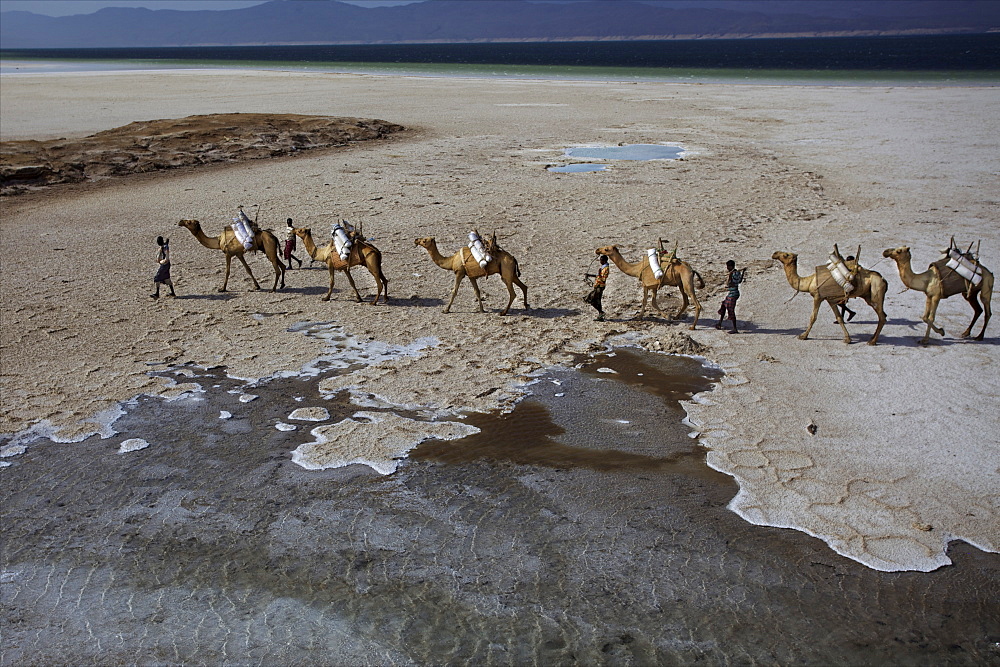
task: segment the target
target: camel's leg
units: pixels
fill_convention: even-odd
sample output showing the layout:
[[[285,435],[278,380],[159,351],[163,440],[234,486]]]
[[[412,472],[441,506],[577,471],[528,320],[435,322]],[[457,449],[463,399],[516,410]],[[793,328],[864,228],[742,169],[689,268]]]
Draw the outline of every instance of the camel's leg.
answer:
[[[479,307],[479,312],[485,312],[482,300],[482,296],[480,290],[477,283],[477,279],[470,278],[469,279],[471,283],[475,293]]]
[[[930,334],[932,330],[939,335],[945,336],[945,330],[941,327],[936,326],[934,323],[936,316],[936,311],[941,299],[940,295],[928,295],[924,320],[928,326],[924,336],[920,341],[920,345],[926,345],[929,341]]]
[[[380,259],[372,253],[364,259],[366,267],[375,280],[377,288],[377,293],[372,305],[376,305],[383,292],[383,285],[385,288],[385,302],[388,298],[387,291],[387,286],[388,282],[381,270]]]
[[[523,295],[523,301],[525,310],[530,310],[527,297],[528,289],[526,285],[522,282],[515,276],[513,279],[513,283],[517,285],[522,291]]]
[[[638,317],[639,321],[640,320],[644,319],[646,309],[646,305],[649,294],[649,288],[643,287],[643,297],[640,310]],[[655,292],[654,297],[655,299]]]
[[[281,289],[285,288],[285,271],[284,264],[277,261],[277,259],[271,260],[275,271],[275,277],[271,292],[277,292],[279,277],[281,282]]]
[[[680,307],[672,317],[671,319],[680,320],[685,314],[689,305],[689,300],[687,292],[683,284],[679,286],[682,302]]]
[[[814,299],[812,313],[806,329],[797,337],[801,340],[807,340],[813,326],[817,318],[818,312],[820,305],[823,300],[818,295],[814,295]]]
[[[658,286],[651,289],[651,301],[650,301],[652,308],[669,320],[671,316],[659,307],[657,299],[658,293]]]
[[[691,301],[693,305],[694,313],[694,319],[690,327],[690,330],[694,330],[698,322],[702,308],[699,301],[696,296],[694,289],[693,282],[692,280],[691,291]],[[734,326],[735,328],[735,321]]]
[[[507,314],[513,301],[515,297],[515,293],[512,280],[504,280],[504,284],[508,290],[509,295],[509,299],[508,303],[504,309],[500,314],[502,316]]]
[[[330,279],[328,291],[324,297],[320,300],[325,302],[330,300],[334,287],[335,279],[335,275],[336,271],[332,267],[328,265],[328,270]]]
[[[223,285],[218,291],[221,292],[226,292],[229,278],[230,274],[231,262],[231,256],[227,254],[225,256],[226,264],[226,268]]]
[[[465,275],[463,271],[459,271],[455,273],[455,281],[452,293],[448,303],[445,308],[443,312],[448,313],[449,312],[459,288],[461,282]]]
[[[367,265],[368,269],[375,279],[377,286],[378,292],[372,305],[377,304],[380,296],[384,293],[384,302],[388,303],[388,280],[382,272],[380,258],[374,258],[376,259]]]
[[[243,255],[244,254],[237,254],[236,256],[240,261],[243,265],[252,281],[254,285],[254,290],[260,290],[261,288],[257,280],[253,275],[251,270]]]
[[[344,272],[356,296],[356,300],[361,303],[363,300],[358,290],[348,267]]]
[[[928,296],[925,319],[924,320],[927,325],[924,337],[919,341],[921,345],[925,345],[929,343],[930,334],[932,330],[936,333],[943,336],[945,332],[943,328],[937,327],[934,323],[937,307],[940,300],[940,296]]]
[[[840,314],[840,310],[833,302],[828,300],[827,302],[830,306],[834,313],[838,323],[841,327],[844,334],[844,344],[851,344],[851,338],[844,321]]]
[[[973,310],[974,314],[972,319],[966,330],[959,336],[962,338],[968,338],[971,333],[973,327],[983,311],[979,304],[979,290],[973,290],[971,293],[963,295]]]
[[[867,294],[863,295],[865,301],[876,313],[878,317],[878,323],[872,338],[868,341],[867,345],[876,345],[881,332],[887,320],[884,310],[884,302],[887,289],[887,283],[878,276],[872,276],[870,286]]]
[[[991,317],[991,300],[993,288],[993,279],[992,275],[987,275],[981,286],[980,297],[985,315],[982,329],[975,340],[982,341],[984,336],[987,325]]]
[[[876,313],[878,317],[878,323],[875,331],[872,337],[867,344],[870,345],[876,345],[881,331],[883,328],[887,320],[882,304],[878,303],[874,298],[869,297],[865,297],[866,302]]]

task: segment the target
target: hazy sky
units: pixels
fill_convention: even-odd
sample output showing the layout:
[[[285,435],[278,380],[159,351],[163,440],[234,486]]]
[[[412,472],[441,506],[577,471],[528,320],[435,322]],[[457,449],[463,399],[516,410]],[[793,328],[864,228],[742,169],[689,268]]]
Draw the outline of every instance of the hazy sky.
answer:
[[[28,11],[38,14],[57,16],[92,13],[106,7],[144,7],[152,9],[195,10],[220,10],[241,8],[263,3],[268,0],[0,0],[0,11]],[[377,6],[399,4],[404,4],[420,0],[340,0],[353,4],[365,6]]]

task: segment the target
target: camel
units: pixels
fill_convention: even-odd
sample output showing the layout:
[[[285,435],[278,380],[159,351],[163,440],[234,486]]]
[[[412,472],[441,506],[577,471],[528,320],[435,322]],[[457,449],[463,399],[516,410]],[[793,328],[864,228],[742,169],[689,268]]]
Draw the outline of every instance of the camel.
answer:
[[[494,274],[500,275],[509,293],[509,300],[507,306],[500,314],[507,315],[515,296],[513,285],[515,284],[522,290],[525,310],[530,309],[527,299],[527,286],[519,279],[520,271],[516,258],[496,244],[496,235],[494,232],[492,239],[486,240],[485,246],[492,258],[485,268],[485,274],[474,277],[467,273],[466,260],[471,257],[470,249],[464,247],[450,257],[445,257],[439,252],[434,237],[415,238],[414,244],[426,249],[434,263],[444,269],[454,272],[455,282],[449,301],[443,312],[449,312],[463,278],[468,276],[474,290],[478,302],[479,312],[485,312],[479,287],[477,283],[477,279]]]
[[[218,237],[210,237],[205,234],[198,220],[185,219],[179,221],[178,225],[187,228],[204,247],[211,249],[220,250],[224,252],[226,263],[226,271],[223,284],[218,291],[225,292],[227,288],[232,258],[236,257],[243,265],[257,290],[261,288],[244,257],[246,251],[233,232],[231,226],[226,225]],[[285,273],[284,263],[279,259],[278,240],[270,230],[256,230],[251,250],[263,250],[275,271],[275,278],[271,292],[275,292],[278,288],[279,277],[281,282],[281,288],[285,287],[284,273]]]
[[[809,323],[805,331],[797,337],[802,340],[806,340],[817,318],[818,311],[822,301],[827,301],[833,311],[844,335],[844,344],[850,344],[851,338],[841,314],[834,301],[820,296],[816,275],[800,276],[797,270],[797,255],[789,252],[777,251],[771,257],[783,264],[787,280],[795,291],[810,293],[813,297],[813,308]],[[887,320],[884,310],[884,301],[887,290],[887,284],[883,276],[876,271],[865,269],[853,261],[846,264],[854,270],[857,286],[847,298],[862,298],[876,313],[878,317],[877,328],[867,345],[876,345],[881,331]]]
[[[973,309],[974,315],[967,329],[961,334],[961,338],[968,338],[981,313],[986,312],[982,329],[975,340],[983,340],[986,327],[991,317],[991,299],[994,281],[993,273],[981,266],[983,278],[978,286],[972,286],[959,291],[951,281],[946,285],[941,279],[941,275],[937,267],[933,264],[923,273],[915,274],[912,269],[910,248],[905,246],[884,250],[883,256],[895,260],[901,280],[906,287],[926,294],[926,304],[921,320],[927,324],[926,332],[919,344],[927,345],[931,330],[940,335],[944,335],[944,329],[934,324],[937,308],[941,300],[956,294],[962,294]]]
[[[381,269],[381,252],[373,245],[365,240],[358,229],[351,235],[352,245],[347,261],[343,260],[336,251],[332,239],[324,246],[316,246],[311,234],[311,228],[296,228],[292,231],[302,240],[308,254],[315,261],[321,261],[327,265],[330,277],[329,289],[321,301],[329,301],[333,290],[336,270],[344,272],[359,302],[363,301],[350,272],[351,267],[363,264],[376,280],[377,294],[371,305],[376,305],[384,290],[385,295],[383,302],[388,303],[388,281]]]
[[[625,274],[638,278],[643,288],[643,299],[638,318],[643,320],[648,298],[653,308],[670,319],[681,319],[687,310],[689,303],[694,306],[694,319],[689,329],[694,330],[700,316],[701,306],[695,292],[695,277],[699,283],[699,288],[704,288],[704,280],[688,263],[673,257],[663,269],[663,277],[657,280],[650,265],[648,255],[635,264],[625,261],[616,244],[596,249],[596,255],[606,255]],[[682,301],[681,308],[672,316],[668,315],[657,305],[657,290],[663,286],[680,287]]]

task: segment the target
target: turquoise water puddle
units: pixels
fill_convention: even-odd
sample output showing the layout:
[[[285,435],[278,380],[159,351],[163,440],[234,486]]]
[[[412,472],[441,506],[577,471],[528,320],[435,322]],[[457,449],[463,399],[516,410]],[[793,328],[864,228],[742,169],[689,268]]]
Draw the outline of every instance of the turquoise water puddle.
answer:
[[[637,161],[660,160],[674,160],[682,158],[685,152],[682,147],[675,145],[647,144],[634,144],[632,145],[576,147],[565,149],[564,154],[568,157],[607,160],[628,160]],[[606,170],[606,165],[594,163],[570,163],[572,164],[548,166],[547,170],[560,173],[572,173],[602,171]]]

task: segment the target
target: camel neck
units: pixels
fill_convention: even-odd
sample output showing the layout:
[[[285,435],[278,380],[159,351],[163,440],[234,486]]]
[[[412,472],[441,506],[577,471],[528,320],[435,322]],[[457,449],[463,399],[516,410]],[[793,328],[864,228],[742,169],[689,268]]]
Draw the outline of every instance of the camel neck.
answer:
[[[190,230],[197,240],[205,247],[211,249],[221,249],[221,243],[220,238],[207,236],[199,224]]]
[[[311,258],[315,259],[316,252],[317,248],[312,238],[311,234],[305,234],[302,238],[304,247]]]
[[[798,275],[797,264],[797,260],[792,260],[785,265],[786,278],[791,286],[798,291],[808,291],[808,288],[804,287],[803,283],[809,278]]]
[[[619,252],[615,251],[609,255],[610,258],[620,270],[629,275],[638,277],[642,271],[642,262],[634,263],[627,262]]]
[[[432,260],[436,264],[440,267],[448,269],[451,269],[451,258],[447,258],[441,255],[435,241],[431,241],[426,248]]]
[[[901,258],[896,260],[898,271],[902,282],[908,288],[923,291],[921,288],[926,288],[930,277],[930,272],[929,270],[919,274],[915,274],[912,269],[912,264],[910,258],[904,259]]]

